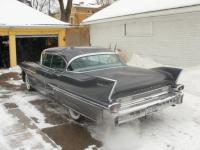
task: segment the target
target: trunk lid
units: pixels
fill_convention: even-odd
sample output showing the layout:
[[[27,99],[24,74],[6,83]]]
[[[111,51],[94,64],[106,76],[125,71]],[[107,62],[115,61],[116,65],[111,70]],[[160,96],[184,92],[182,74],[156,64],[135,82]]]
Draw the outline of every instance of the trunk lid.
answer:
[[[158,88],[164,86],[173,84],[173,78],[168,74],[166,74],[162,72],[155,71],[150,69],[146,69],[134,67],[125,66],[123,67],[113,68],[95,71],[90,72],[86,73],[93,76],[98,76],[100,77],[112,79],[117,81],[117,83],[112,95],[112,99],[114,99],[140,93]]]

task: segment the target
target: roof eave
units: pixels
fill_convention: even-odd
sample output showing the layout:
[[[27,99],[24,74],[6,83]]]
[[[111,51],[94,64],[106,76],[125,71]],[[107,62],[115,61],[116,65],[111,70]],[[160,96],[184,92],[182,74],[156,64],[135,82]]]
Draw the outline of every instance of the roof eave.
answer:
[[[182,7],[169,9],[156,11],[147,12],[135,14],[120,16],[110,18],[100,19],[98,20],[84,21],[80,24],[82,25],[89,25],[102,23],[115,21],[131,19],[144,18],[149,17],[162,16],[176,14],[187,13],[191,12],[200,11],[200,5],[194,5],[192,6]]]
[[[66,28],[70,27],[70,24],[65,24],[67,25],[0,25],[0,28]]]

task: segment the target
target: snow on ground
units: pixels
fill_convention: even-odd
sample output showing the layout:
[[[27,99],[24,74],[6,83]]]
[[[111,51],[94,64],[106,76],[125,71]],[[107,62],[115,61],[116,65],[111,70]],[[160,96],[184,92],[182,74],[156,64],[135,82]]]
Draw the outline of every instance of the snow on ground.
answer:
[[[179,78],[178,82],[180,83],[184,83],[186,91],[200,96],[200,66],[195,66],[197,67],[187,68],[184,70]]]
[[[20,92],[16,92],[18,93],[14,93],[16,94],[10,97],[10,101],[7,102],[11,102],[17,104],[19,108],[27,117],[31,118],[35,118],[37,119],[37,123],[36,124],[40,129],[45,128],[51,127],[54,126],[50,124],[45,122],[46,117],[45,117],[43,113],[42,113],[33,105],[28,102],[35,100],[40,100],[45,99],[42,96],[38,95],[27,94]]]
[[[38,134],[37,131],[39,130],[35,129],[31,129],[25,128],[23,123],[15,117],[10,114],[3,106],[3,104],[0,104],[0,112],[1,116],[0,123],[0,149],[3,150],[11,150],[15,149],[17,150],[22,149],[29,150],[34,149],[53,150],[60,149],[59,146],[56,148],[49,143],[48,143],[42,138],[41,134]]]
[[[170,107],[162,111],[149,116],[145,119],[140,120],[136,120],[130,123],[121,126],[116,128],[111,128],[107,126],[89,126],[88,128],[91,133],[93,137],[103,142],[102,150],[166,150],[200,150],[200,141],[199,143],[200,135],[200,66],[189,68],[184,69],[177,83],[181,83],[185,85],[185,95],[183,104],[175,107]],[[131,61],[127,64],[134,66],[148,68],[162,66],[162,65],[157,63],[153,60],[149,58],[142,58],[134,54]]]
[[[10,84],[19,86],[24,83],[22,80],[13,80],[13,78],[9,78],[11,79],[7,81],[6,82]]]
[[[0,149],[8,149],[9,147],[9,146],[4,136],[4,131],[10,126],[16,123],[17,122],[16,118],[14,118],[9,114],[7,112],[0,104],[0,112],[1,116],[0,123]]]
[[[133,54],[130,60],[127,64],[131,66],[133,66],[145,68],[150,68],[163,66],[163,65],[156,62],[152,59],[147,57],[140,57],[139,55]]]
[[[21,73],[21,68],[18,66],[15,67],[7,69],[0,69],[0,75],[7,73],[13,72],[20,73]]]
[[[53,142],[52,141],[48,141],[49,139],[48,138],[44,139],[44,135],[38,131],[43,128],[51,127],[54,126],[45,122],[46,118],[42,112],[41,112],[33,105],[29,102],[36,100],[40,100],[44,99],[44,97],[35,92],[28,92],[11,91],[6,89],[0,85],[0,121],[0,150],[10,150],[17,149],[15,150],[21,149],[30,150],[28,149],[56,150],[61,149],[60,147]],[[6,82],[13,85],[14,86],[19,86],[22,84],[22,80],[15,80],[11,77],[8,81],[4,81]],[[0,71],[1,74],[12,72],[15,72],[20,73],[21,71],[19,67],[16,67],[16,68],[1,70]],[[7,103],[8,104],[15,104],[19,107],[12,109],[6,109],[5,105],[3,105]],[[19,116],[25,119],[24,123],[19,117],[14,115],[16,115],[21,112],[24,114]],[[37,119],[37,123],[30,119],[33,118]],[[30,124],[31,128],[27,127],[29,123],[30,120]],[[9,97],[5,97],[5,95],[9,95]],[[33,124],[37,125],[34,128]],[[14,112],[13,114],[10,112]],[[29,120],[28,122],[27,119]]]

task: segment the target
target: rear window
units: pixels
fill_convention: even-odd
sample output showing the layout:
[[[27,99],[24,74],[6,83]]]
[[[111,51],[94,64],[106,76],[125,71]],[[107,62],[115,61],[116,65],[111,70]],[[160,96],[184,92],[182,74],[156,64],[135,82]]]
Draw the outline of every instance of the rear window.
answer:
[[[112,67],[116,67],[123,66],[125,65],[116,54],[98,54],[96,55],[86,56],[78,58],[71,62],[71,63],[68,69],[71,71],[89,71],[99,69],[103,69]]]

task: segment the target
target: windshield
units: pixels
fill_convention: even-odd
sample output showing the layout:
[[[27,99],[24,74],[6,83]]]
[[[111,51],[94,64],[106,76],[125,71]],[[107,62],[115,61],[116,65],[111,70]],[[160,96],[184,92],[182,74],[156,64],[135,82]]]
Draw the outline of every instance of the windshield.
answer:
[[[114,54],[97,54],[99,55],[94,55],[86,56],[78,58],[71,62],[70,67],[69,65],[68,70],[73,71],[81,72],[82,71],[89,71],[99,69],[101,69],[113,67],[124,66],[125,64],[119,57],[118,55]]]

